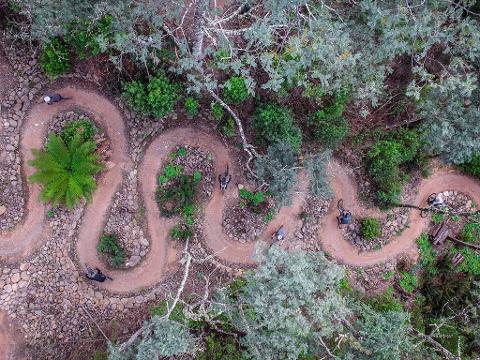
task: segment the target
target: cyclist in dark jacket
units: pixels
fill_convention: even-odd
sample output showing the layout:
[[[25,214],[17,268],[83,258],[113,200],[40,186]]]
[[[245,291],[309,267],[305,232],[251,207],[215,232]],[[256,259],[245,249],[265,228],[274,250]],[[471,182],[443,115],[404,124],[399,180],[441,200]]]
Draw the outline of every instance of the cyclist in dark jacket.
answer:
[[[97,271],[93,271],[91,268],[87,268],[86,275],[86,276],[88,279],[100,282],[104,282],[105,281],[107,277],[97,268],[95,270]]]
[[[45,96],[43,101],[49,105],[50,105],[57,102],[68,99],[68,98],[61,96],[63,95],[58,94],[54,93],[56,94],[50,94]]]

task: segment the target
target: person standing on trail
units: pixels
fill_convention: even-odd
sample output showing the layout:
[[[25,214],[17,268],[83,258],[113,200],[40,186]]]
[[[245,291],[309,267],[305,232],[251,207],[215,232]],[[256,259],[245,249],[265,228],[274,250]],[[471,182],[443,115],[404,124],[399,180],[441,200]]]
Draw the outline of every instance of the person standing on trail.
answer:
[[[43,99],[46,104],[51,105],[54,103],[69,99],[70,98],[64,97],[62,95],[55,93],[56,94],[52,94],[46,95]]]
[[[100,270],[101,269],[96,268],[95,271],[88,267],[87,266],[86,275],[86,276],[88,279],[100,282],[104,282],[107,278],[107,276],[103,274]]]
[[[221,173],[218,177],[221,191],[225,191],[227,188],[227,187],[231,180],[231,175],[229,175],[229,169],[228,165],[227,165],[225,173],[222,175]]]

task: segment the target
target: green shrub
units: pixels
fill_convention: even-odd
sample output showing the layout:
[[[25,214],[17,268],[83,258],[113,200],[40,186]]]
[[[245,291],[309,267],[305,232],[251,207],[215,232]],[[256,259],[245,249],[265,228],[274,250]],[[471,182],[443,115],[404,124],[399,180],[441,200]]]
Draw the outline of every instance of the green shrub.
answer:
[[[465,224],[460,234],[460,238],[464,241],[470,243],[475,243],[480,237],[480,223],[476,222],[470,222]]]
[[[463,170],[463,171],[474,176],[479,177],[480,177],[480,154],[475,154],[469,161],[464,163],[458,166]]]
[[[345,108],[345,105],[348,99],[348,95],[346,91],[343,91],[333,96],[328,105],[323,107],[321,110],[315,112],[309,119],[309,123],[314,126],[314,136],[319,142],[329,148],[335,148],[344,138],[348,134],[349,128],[348,122],[342,115]]]
[[[253,123],[253,127],[256,134],[257,140],[260,144],[272,144],[280,142],[284,142],[289,143],[294,151],[297,152],[300,150],[302,139],[302,135],[300,130],[293,122],[293,116],[290,109],[273,104],[266,104],[257,109],[254,115]]]
[[[415,275],[411,273],[406,271],[402,271],[400,276],[401,276],[398,283],[399,283],[400,287],[406,292],[410,294],[416,289],[417,285],[417,279]]]
[[[400,166],[409,164],[418,163],[422,158],[419,153],[422,144],[420,136],[417,132],[409,130],[403,130],[390,134],[386,139],[377,141],[371,149],[367,156],[370,162],[369,169],[370,174],[375,181],[378,189],[377,198],[385,205],[390,205],[398,202],[398,197],[401,193],[403,177]]]
[[[193,236],[193,232],[191,228],[191,227],[186,224],[177,224],[170,230],[170,234],[173,238],[181,240],[185,240]]]
[[[330,148],[334,149],[345,137],[348,133],[349,127],[347,120],[341,116],[337,118],[332,118],[326,117],[324,111],[320,109],[320,111],[315,112],[310,121],[315,124],[314,136],[320,143]]]
[[[71,69],[70,58],[67,48],[57,37],[49,43],[44,46],[41,53],[40,58],[40,64],[45,73],[51,77],[55,77],[59,75],[67,73]]]
[[[247,360],[248,358],[243,355],[241,350],[238,347],[238,345],[234,338],[229,336],[222,336],[218,334],[214,333],[205,337],[205,351],[201,352],[196,355],[196,359],[201,360]]]
[[[223,132],[223,134],[227,137],[233,137],[236,135],[235,126],[235,122],[233,118],[229,116],[222,128]]]
[[[233,76],[224,84],[223,95],[223,99],[228,103],[235,104],[240,103],[247,99],[249,95],[245,79],[242,77],[237,76]]]
[[[125,259],[125,255],[124,251],[118,241],[118,236],[115,234],[103,234],[100,239],[99,243],[96,249],[103,254],[107,255],[108,261],[112,266],[118,267],[123,264]]]
[[[260,191],[256,192],[251,192],[243,188],[239,190],[239,192],[240,198],[246,200],[247,204],[250,206],[255,208],[259,206],[265,201],[265,197],[263,192]]]
[[[444,219],[444,213],[441,213],[437,212],[432,215],[432,222],[436,224],[437,224],[441,223]]]
[[[372,240],[378,238],[381,234],[381,226],[378,220],[374,218],[366,218],[361,221],[361,223],[360,232],[362,237],[366,240]]]
[[[91,141],[82,141],[80,134],[74,136],[68,145],[58,136],[50,133],[45,150],[32,149],[35,160],[28,161],[30,165],[36,168],[36,172],[28,179],[32,182],[41,184],[43,187],[40,195],[40,199],[45,202],[51,202],[54,206],[60,204],[64,204],[71,208],[84,198],[88,201],[92,199],[92,194],[96,187],[95,179],[92,177],[102,169],[99,161],[99,157],[94,153],[96,145]]]
[[[403,307],[401,303],[394,297],[394,292],[392,286],[389,286],[383,294],[369,298],[366,301],[367,304],[371,306],[375,310],[381,312],[395,311],[399,312],[403,311]]]
[[[163,173],[163,175],[160,175],[158,179],[159,184],[164,184],[168,182],[170,180],[177,178],[183,173],[183,169],[181,165],[175,165],[168,163],[165,167]]]
[[[417,244],[419,249],[421,261],[421,265],[426,268],[430,268],[435,263],[436,259],[436,252],[435,252],[427,234],[423,233],[417,240]]]
[[[123,96],[129,105],[134,109],[147,115],[152,115],[156,117],[162,117],[173,111],[175,104],[178,99],[179,85],[172,83],[165,75],[157,75],[146,84],[138,81],[132,81],[123,84]]]
[[[218,103],[212,103],[211,106],[211,110],[214,117],[219,121],[221,121],[223,118],[225,114],[225,112],[222,106]]]
[[[180,214],[185,206],[193,203],[195,192],[196,183],[192,176],[182,175],[179,176],[168,181],[168,183],[161,185],[157,188],[156,199],[162,215],[169,217]]]
[[[185,111],[188,117],[192,118],[198,115],[199,109],[199,104],[197,100],[195,98],[191,97],[186,97],[184,105]]]
[[[79,134],[83,142],[88,141],[92,141],[95,134],[97,130],[94,123],[90,119],[81,119],[69,122],[65,126],[60,135],[63,141],[67,144],[71,141],[76,134]]]
[[[67,30],[67,33],[64,38],[66,43],[73,48],[73,49],[81,61],[91,56],[95,56],[101,53],[102,49],[101,42],[109,42],[112,37],[112,18],[110,15],[106,15],[95,22],[91,21],[79,21],[77,20],[73,21],[66,26]]]
[[[457,266],[457,269],[467,274],[475,276],[480,276],[480,256],[472,249],[464,247],[458,251],[464,256],[464,261]]]

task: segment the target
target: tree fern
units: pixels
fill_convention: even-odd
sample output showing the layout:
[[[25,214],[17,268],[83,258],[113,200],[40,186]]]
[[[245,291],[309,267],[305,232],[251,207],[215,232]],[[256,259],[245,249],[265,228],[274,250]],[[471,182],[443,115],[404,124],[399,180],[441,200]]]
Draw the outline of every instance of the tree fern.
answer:
[[[37,183],[42,184],[43,188],[40,194],[40,199],[45,202],[51,202],[53,205],[64,204],[70,209],[75,205],[84,197],[87,201],[91,201],[92,195],[96,187],[96,185],[93,175],[99,172],[102,168],[99,162],[99,158],[94,152],[96,146],[93,141],[83,141],[79,134],[75,135],[68,145],[63,141],[61,137],[52,133],[49,136],[45,150],[32,149],[32,152],[36,158],[28,163],[38,170],[28,179],[33,183]]]

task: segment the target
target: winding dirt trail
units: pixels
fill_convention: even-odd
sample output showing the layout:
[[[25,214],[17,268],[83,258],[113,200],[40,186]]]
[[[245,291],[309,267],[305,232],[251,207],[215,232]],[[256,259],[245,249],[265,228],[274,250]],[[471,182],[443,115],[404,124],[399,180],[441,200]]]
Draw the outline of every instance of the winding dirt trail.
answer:
[[[20,144],[20,150],[22,161],[22,170],[26,178],[33,174],[34,168],[28,165],[28,161],[34,159],[30,149],[42,148],[50,119],[57,114],[74,108],[78,108],[93,114],[95,121],[105,130],[111,141],[112,156],[110,160],[108,170],[103,172],[98,182],[93,202],[88,206],[82,223],[88,222],[89,226],[82,226],[82,229],[90,230],[95,226],[102,227],[102,215],[107,211],[111,198],[122,179],[122,170],[129,166],[129,161],[124,133],[124,125],[122,116],[115,106],[107,99],[99,94],[75,88],[69,86],[57,91],[63,95],[73,99],[61,102],[55,105],[35,104],[29,112],[23,129]],[[47,206],[39,201],[40,186],[36,184],[28,184],[27,214],[23,222],[14,229],[0,234],[0,255],[9,260],[15,260],[30,255],[50,237],[50,229],[46,224],[45,217]]]
[[[329,210],[322,223],[319,237],[323,249],[339,262],[354,266],[367,266],[398,257],[404,254],[414,258],[418,258],[418,249],[416,245],[416,239],[427,229],[429,218],[420,218],[420,212],[415,210],[409,212],[409,226],[398,236],[393,237],[390,242],[377,251],[361,252],[349,242],[344,239],[342,233],[338,228],[336,216],[338,215],[337,202],[342,197],[344,201],[345,207],[351,210],[354,216],[359,217],[371,216],[380,217],[386,217],[380,211],[362,207],[358,199],[357,187],[353,181],[354,175],[345,170],[337,162],[333,161],[329,164],[330,171],[333,176],[332,185],[336,196],[331,203]],[[432,174],[428,179],[422,180],[417,193],[411,204],[416,205],[425,205],[429,195],[434,192],[453,190],[461,191],[473,199],[476,203],[480,205],[480,182],[472,178],[449,169],[441,169]]]
[[[167,162],[170,154],[177,145],[187,145],[200,148],[211,154],[215,173],[220,173],[228,162],[232,174],[239,173],[233,160],[228,151],[217,137],[197,129],[187,128],[176,128],[165,132],[158,136],[149,146],[139,167],[140,190],[143,198],[146,211],[147,223],[150,236],[150,247],[149,252],[140,264],[132,269],[108,271],[115,281],[105,282],[101,286],[113,292],[125,293],[149,287],[157,283],[161,280],[168,265],[176,262],[176,252],[175,243],[169,238],[169,230],[176,222],[176,218],[168,219],[161,216],[154,197],[157,181],[157,174]],[[254,243],[242,244],[229,240],[224,233],[221,225],[222,221],[222,214],[226,201],[235,196],[237,192],[232,183],[224,196],[216,185],[210,200],[204,209],[204,235],[206,244],[216,256],[229,262],[248,264],[255,264],[252,255]],[[85,216],[83,222],[88,225],[81,228],[77,245],[78,254],[81,261],[99,267],[103,267],[102,260],[95,249],[102,227],[97,225],[101,220],[90,219]],[[286,230],[293,230],[297,224],[295,213],[301,212],[303,197],[298,194],[290,207],[283,209],[269,225],[262,235],[262,239],[267,240],[277,227],[284,223]],[[95,209],[95,205],[90,208]]]
[[[103,230],[114,195],[121,184],[123,174],[133,167],[127,152],[127,143],[122,115],[110,101],[98,93],[68,86],[57,91],[72,99],[52,106],[41,104],[34,105],[27,116],[21,139],[22,168],[26,177],[34,171],[26,162],[32,158],[31,149],[42,147],[50,119],[60,112],[78,107],[91,114],[109,136],[112,156],[101,176],[92,203],[87,205],[78,233],[76,248],[80,263],[101,268],[105,267],[96,249],[99,237]],[[177,262],[177,249],[169,237],[169,230],[176,220],[161,217],[154,196],[157,182],[156,175],[168,159],[168,155],[176,145],[188,145],[198,147],[212,155],[214,169],[216,174],[220,173],[228,162],[235,181],[240,172],[233,157],[216,136],[194,128],[175,128],[167,131],[156,137],[147,149],[138,170],[140,192],[145,204],[150,247],[149,252],[139,265],[131,269],[108,271],[115,280],[102,283],[101,287],[115,293],[132,293],[153,286],[163,279],[166,269]],[[342,263],[358,266],[372,265],[406,253],[416,257],[415,239],[427,227],[427,220],[421,218],[415,211],[410,214],[410,227],[380,250],[361,253],[344,239],[336,223],[336,203],[338,198],[343,198],[347,207],[353,211],[354,216],[385,216],[376,210],[362,208],[358,200],[356,187],[352,180],[354,177],[332,160],[330,167],[333,176],[332,183],[336,196],[323,220],[319,236],[323,249]],[[204,241],[209,250],[225,262],[247,265],[254,265],[253,250],[256,242],[244,244],[232,241],[225,235],[222,225],[222,213],[228,200],[239,194],[233,183],[224,195],[216,186],[204,210]],[[30,254],[51,236],[45,220],[46,206],[38,201],[39,185],[28,185],[27,215],[23,223],[11,232],[0,234],[0,255],[4,258],[16,260]],[[422,181],[414,203],[421,204],[431,192],[458,189],[471,197],[480,204],[480,183],[466,176],[446,171],[439,171],[426,180]],[[287,234],[292,234],[301,223],[299,216],[305,201],[307,181],[302,174],[291,206],[282,208],[259,238],[268,242],[272,233],[281,225],[285,226]]]

